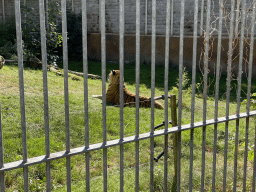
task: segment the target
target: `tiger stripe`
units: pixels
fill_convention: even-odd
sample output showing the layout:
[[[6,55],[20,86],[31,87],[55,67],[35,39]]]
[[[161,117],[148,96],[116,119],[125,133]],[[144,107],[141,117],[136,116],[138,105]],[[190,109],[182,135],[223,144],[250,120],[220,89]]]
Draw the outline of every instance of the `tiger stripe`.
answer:
[[[120,92],[119,88],[120,80],[120,75],[119,70],[112,70],[109,75],[110,83],[107,90],[106,97],[106,101],[115,105],[120,104]],[[124,104],[130,106],[135,107],[135,95],[128,91],[126,87],[125,86],[125,82],[123,86],[124,98]],[[141,96],[139,97],[140,101],[139,103],[140,107],[151,107],[151,102],[150,98],[149,98]],[[160,103],[156,102],[155,103],[155,108],[162,109],[164,108]]]

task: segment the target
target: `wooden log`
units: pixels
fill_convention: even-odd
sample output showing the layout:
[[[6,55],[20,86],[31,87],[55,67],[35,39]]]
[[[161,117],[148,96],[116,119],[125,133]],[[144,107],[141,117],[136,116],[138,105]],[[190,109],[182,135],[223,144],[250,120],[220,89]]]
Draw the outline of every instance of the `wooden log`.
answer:
[[[49,70],[54,72],[59,75],[61,75],[59,71],[58,73],[57,70],[61,70],[63,69],[56,67],[51,66],[53,65],[49,65],[47,66]],[[74,71],[68,70],[69,73],[82,77],[85,75],[83,73]],[[96,75],[92,74],[88,74],[88,78],[95,79],[101,79],[101,76]],[[13,60],[5,59],[5,62],[8,63],[16,63],[19,61],[17,60]],[[25,62],[27,61],[22,61]]]
[[[173,136],[173,148],[174,166],[174,174],[172,186],[171,191],[177,191],[177,183],[178,179],[179,179],[177,174],[178,172],[178,157],[179,159],[178,152],[178,144],[180,137],[180,132],[176,132],[178,133],[173,133],[172,138]],[[177,118],[177,114],[176,95],[171,95],[170,101],[171,111],[172,123],[172,127],[174,127],[178,125]]]

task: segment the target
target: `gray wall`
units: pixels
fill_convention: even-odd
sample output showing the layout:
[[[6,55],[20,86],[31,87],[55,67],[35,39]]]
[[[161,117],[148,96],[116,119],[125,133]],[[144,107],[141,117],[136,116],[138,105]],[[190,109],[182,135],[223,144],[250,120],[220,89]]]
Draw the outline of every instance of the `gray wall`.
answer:
[[[119,32],[119,0],[106,0],[106,33],[113,33],[115,34]],[[87,0],[88,33],[99,33],[99,4],[100,0]],[[125,34],[135,34],[135,0],[125,0]],[[185,35],[190,36],[193,34],[194,22],[194,0],[185,0],[185,25],[184,29]],[[166,0],[156,0],[157,8],[157,27],[156,31],[157,35],[165,35],[166,11]],[[178,37],[180,29],[180,0],[173,0],[173,35]],[[5,17],[7,21],[14,18],[14,0],[1,0],[0,15],[0,20],[3,20],[3,9],[2,2],[4,2],[4,9]],[[219,1],[217,0],[211,0],[211,30],[218,29]],[[223,34],[226,35],[228,34],[227,27],[229,27],[229,16],[231,5],[230,6],[231,0],[226,0],[224,6],[225,18],[223,18]],[[152,0],[148,0],[147,9],[147,34],[151,34],[152,12]],[[141,33],[145,35],[145,4],[146,0],[141,0]],[[247,10],[247,14],[246,19],[248,21],[246,27],[249,29],[251,17],[251,4],[252,0],[248,0],[246,6]],[[198,35],[200,35],[201,30],[201,14],[202,0],[198,0],[199,1],[198,16]],[[73,0],[73,11],[76,13],[81,13],[81,0]],[[32,0],[27,0],[27,3],[35,8],[35,10],[38,10],[38,1]],[[204,10],[203,25],[203,29],[205,29],[206,13],[206,0],[204,0]],[[70,9],[71,9],[71,0],[68,0],[70,3],[68,4]],[[236,6],[237,6],[237,1],[235,2]],[[25,1],[21,1],[21,5],[22,3]],[[240,11],[241,7],[238,7]],[[216,32],[212,34],[216,34]]]
[[[119,0],[106,0],[106,32],[115,34],[119,32]],[[99,32],[99,0],[88,0],[88,10],[87,8],[88,16],[88,32],[91,33]],[[135,0],[125,0],[125,34],[135,34],[135,21],[136,17],[135,8]],[[194,22],[194,0],[185,0],[185,16],[184,23],[185,21],[184,31],[185,35],[190,36],[193,34]],[[156,20],[157,26],[156,31],[157,35],[164,35],[166,26],[166,0],[156,0],[157,8],[157,16]],[[173,0],[173,35],[179,35],[180,29],[180,0]],[[219,0],[211,0],[211,30],[218,29],[219,4]],[[227,1],[223,1],[225,2],[224,8],[223,27],[223,34],[228,36],[229,21],[231,5],[231,0]],[[152,0],[148,0],[147,5],[147,34],[151,34],[152,14]],[[146,0],[141,0],[141,20],[141,33],[145,35],[145,4]],[[251,18],[251,4],[252,0],[248,0],[246,4],[247,13],[246,16],[246,22],[247,20],[246,28],[249,29]],[[202,4],[202,0],[197,0],[199,1],[198,14],[198,36],[201,32],[201,20]],[[77,14],[81,12],[81,4],[80,0],[74,0],[74,10]],[[203,29],[205,29],[206,15],[206,0],[204,0],[203,12]],[[239,32],[240,26],[240,15],[237,16],[238,22]],[[237,0],[235,3],[235,8],[241,10],[241,7],[237,7]],[[217,35],[216,31],[213,35]]]

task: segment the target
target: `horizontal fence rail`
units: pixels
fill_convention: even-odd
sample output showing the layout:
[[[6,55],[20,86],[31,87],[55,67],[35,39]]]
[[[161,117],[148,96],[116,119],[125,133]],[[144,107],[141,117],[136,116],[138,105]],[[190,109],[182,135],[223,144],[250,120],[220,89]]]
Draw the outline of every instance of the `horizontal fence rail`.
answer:
[[[20,108],[20,128],[22,144],[22,160],[4,163],[4,137],[8,128],[4,127],[2,106],[0,101],[0,183],[1,191],[6,191],[5,175],[8,171],[23,168],[24,191],[29,191],[30,184],[29,177],[29,166],[45,163],[46,169],[46,191],[52,191],[52,173],[51,164],[58,159],[65,159],[66,181],[67,191],[72,191],[72,158],[77,155],[85,154],[85,175],[86,191],[92,191],[91,164],[91,152],[102,150],[102,169],[103,191],[109,190],[109,173],[108,164],[110,160],[108,154],[114,147],[118,145],[119,171],[119,191],[125,191],[125,144],[134,143],[134,164],[134,190],[139,192],[141,175],[140,164],[141,153],[140,148],[142,140],[149,140],[148,155],[148,177],[150,191],[155,191],[156,164],[163,154],[163,191],[183,191],[183,171],[185,147],[189,147],[188,164],[187,190],[191,191],[195,190],[194,181],[195,161],[195,143],[197,130],[201,133],[200,147],[200,180],[197,184],[197,190],[218,190],[226,191],[228,186],[227,179],[229,175],[229,151],[233,150],[233,190],[237,191],[238,175],[238,162],[240,142],[244,141],[243,164],[243,175],[239,182],[244,191],[248,190],[248,179],[251,183],[250,190],[255,191],[256,163],[256,142],[254,146],[253,163],[253,178],[248,178],[249,134],[256,136],[256,132],[250,132],[256,112],[251,105],[252,95],[252,74],[253,66],[255,7],[256,1],[227,1],[219,0],[217,5],[210,0],[204,1],[196,0],[187,6],[187,0],[176,1],[172,0],[160,1],[165,3],[164,13],[165,27],[164,26],[165,44],[164,67],[162,96],[156,98],[157,65],[156,61],[157,53],[158,18],[160,3],[156,0],[148,1],[136,0],[134,8],[135,28],[136,32],[134,47],[136,60],[134,69],[135,73],[136,95],[134,100],[130,102],[125,102],[124,87],[125,55],[126,13],[130,11],[126,7],[127,1],[122,0],[118,1],[118,19],[115,24],[118,25],[119,47],[119,65],[116,65],[120,72],[118,96],[120,102],[110,107],[119,107],[119,127],[113,127],[119,131],[118,139],[110,140],[107,132],[112,128],[107,121],[108,114],[107,91],[107,40],[106,36],[110,2],[106,0],[98,0],[99,20],[101,56],[101,81],[102,102],[101,111],[98,115],[101,119],[100,131],[103,139],[97,143],[91,143],[90,139],[93,135],[90,131],[90,107],[91,94],[89,89],[88,76],[88,27],[90,23],[88,16],[90,1],[81,1],[82,13],[82,58],[83,72],[84,142],[83,146],[72,148],[71,129],[69,70],[68,45],[69,35],[67,27],[67,13],[68,5],[66,0],[61,0],[61,26],[64,76],[63,81],[63,102],[65,125],[65,150],[51,153],[50,147],[51,129],[50,123],[48,79],[47,40],[48,13],[45,9],[46,2],[39,0],[39,14],[42,69],[45,148],[45,155],[29,158],[28,154],[25,91],[23,53],[22,24],[20,0],[15,0],[15,17],[17,46]],[[141,58],[141,33],[148,33],[149,29],[151,37],[150,74],[151,97],[145,102],[150,103],[150,119],[148,132],[140,133],[140,120],[143,115],[139,105],[144,102],[140,100]],[[176,95],[170,95],[169,75],[171,65],[170,56],[170,37],[174,32],[173,23],[179,21],[179,63]],[[191,92],[187,93],[184,89],[186,81],[184,66],[187,58],[184,49],[184,43],[187,30],[188,9],[193,9],[193,25],[191,25],[193,36],[191,48],[192,58]],[[225,113],[224,117],[219,117],[220,97],[221,59],[226,54],[226,70]],[[223,133],[223,159],[221,188],[217,188],[217,171],[219,126],[222,122],[224,124]],[[127,104],[135,106],[134,114],[135,124],[134,135],[126,137],[125,133],[125,112]],[[209,73],[209,67],[212,55],[213,35],[218,35],[217,42],[217,56],[213,80]],[[163,124],[155,125],[155,117],[158,110],[155,110],[155,104],[160,98],[164,100]],[[246,102],[246,112],[241,113],[243,71],[246,71],[247,83]],[[208,147],[207,135],[212,130],[212,161],[210,166],[206,160],[209,154],[207,153]],[[159,155],[155,154],[156,139],[163,135],[163,152]],[[198,32],[204,37],[204,50],[198,55]],[[234,149],[229,148],[230,130],[232,126],[235,127],[234,142]],[[238,57],[238,74],[232,74],[232,64],[234,57]],[[233,81],[237,81],[235,101],[231,100],[231,87]],[[184,119],[188,118],[184,113],[184,108],[190,110],[190,124],[184,124]],[[229,45],[222,45],[223,32],[228,33]],[[201,85],[202,89],[201,98],[202,103],[196,103],[197,91]],[[214,100],[213,115],[210,120],[209,99]],[[182,134],[189,130],[189,143],[184,144]],[[209,95],[210,84],[215,82],[214,97]],[[207,173],[209,166],[212,170],[210,186]],[[191,98],[190,107],[184,104],[187,98],[186,93]],[[200,70],[202,77],[200,86],[197,82],[197,76]],[[236,113],[231,112],[231,103],[236,103]],[[234,56],[234,46],[239,46],[239,54]],[[197,110],[201,112],[200,121],[196,120]],[[223,54],[222,46],[228,46],[228,52]],[[173,177],[168,174],[172,163],[173,169]],[[202,69],[197,69],[197,62],[201,62]],[[245,118],[245,126],[241,127],[241,120]],[[240,141],[242,127],[244,132],[244,137]],[[227,4],[231,9],[227,17]],[[245,47],[245,37],[250,48]],[[172,154],[169,146],[172,141],[172,148]],[[72,11],[75,5],[72,0]],[[245,53],[248,57],[247,61],[244,57]],[[146,15],[141,18],[145,10]],[[231,122],[236,122],[234,126]]]
[[[156,130],[152,135],[149,131],[149,133],[139,134],[139,136],[138,137],[134,136],[126,137],[123,138],[123,141],[120,141],[120,139],[108,141],[105,142],[107,143],[90,144],[88,148],[86,147],[80,147],[72,149],[70,149],[70,152],[63,151],[55,153],[51,153],[49,157],[50,158],[46,158],[46,155],[33,158],[29,158],[25,164],[23,161],[18,161],[4,164],[4,165],[0,170],[0,172],[7,171],[18,168],[26,167],[27,166],[36,164],[53,160],[61,158],[68,157],[80,154],[97,150],[104,149],[119,145],[151,138],[173,133],[202,127],[226,122],[231,121],[238,119],[251,117],[256,115],[256,111],[252,111],[248,113],[250,114],[244,113],[240,113],[240,116],[234,115],[229,116],[226,118],[227,117],[218,118],[216,122],[214,119],[210,120],[207,120],[205,123],[201,122],[194,123],[193,127],[191,124],[183,125],[179,128],[178,126],[170,128],[168,128],[166,132],[164,129],[160,130]]]

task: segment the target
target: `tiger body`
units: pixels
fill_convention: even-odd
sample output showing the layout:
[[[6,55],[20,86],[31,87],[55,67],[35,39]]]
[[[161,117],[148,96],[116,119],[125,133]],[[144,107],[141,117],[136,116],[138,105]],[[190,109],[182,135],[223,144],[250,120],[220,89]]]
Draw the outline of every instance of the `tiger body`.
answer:
[[[120,74],[119,70],[112,70],[109,75],[110,83],[107,90],[106,97],[106,101],[113,104],[118,105],[120,104],[120,88],[119,90],[120,84]],[[125,84],[124,82],[123,89],[123,97],[125,106],[131,106],[135,107],[136,95],[129,92],[125,86]],[[151,107],[151,102],[150,98],[139,96],[139,106],[142,107]],[[160,103],[156,102],[154,107],[159,109],[163,109],[163,107]],[[96,98],[102,98],[100,97],[102,96],[98,97]]]

